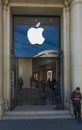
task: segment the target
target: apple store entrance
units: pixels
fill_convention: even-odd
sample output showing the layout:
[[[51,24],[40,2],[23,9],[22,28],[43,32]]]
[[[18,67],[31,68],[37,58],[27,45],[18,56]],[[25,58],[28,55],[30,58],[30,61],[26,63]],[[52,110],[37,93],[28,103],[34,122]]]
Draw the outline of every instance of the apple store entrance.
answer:
[[[60,38],[60,17],[56,16],[30,16],[13,16],[13,33],[14,31],[13,38],[14,44],[12,45],[13,55],[11,58],[11,63],[12,61],[11,68],[11,110],[16,104],[19,105],[54,105],[52,104],[51,95],[51,91],[50,84],[48,83],[52,82],[53,79],[57,80],[60,85],[61,91],[61,95],[63,95],[63,76],[61,75],[63,71],[63,65],[61,53]],[[45,84],[46,92],[46,97],[44,101],[42,99],[42,89]],[[23,81],[22,85],[20,85],[20,76],[23,80]]]

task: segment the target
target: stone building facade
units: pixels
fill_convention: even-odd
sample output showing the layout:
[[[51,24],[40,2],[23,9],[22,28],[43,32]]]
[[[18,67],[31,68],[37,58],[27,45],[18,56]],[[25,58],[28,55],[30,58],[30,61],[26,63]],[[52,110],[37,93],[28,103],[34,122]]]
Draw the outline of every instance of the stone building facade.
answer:
[[[10,73],[10,68],[11,58],[10,60],[11,52],[11,44],[13,43],[12,38],[12,30],[13,32],[12,26],[13,28],[12,21],[13,15],[44,15],[42,14],[49,15],[56,15],[60,16],[61,26],[60,32],[61,36],[61,40],[60,38],[61,44],[61,50],[63,50],[63,70],[64,92],[64,100],[66,100],[66,98],[70,96],[71,91],[74,90],[78,85],[81,89],[81,93],[82,91],[82,81],[81,77],[82,73],[82,59],[81,61],[82,53],[82,25],[81,27],[82,21],[82,0],[0,0],[0,116],[2,116],[3,112],[9,109],[7,108],[10,107],[11,86],[10,82],[11,78]]]

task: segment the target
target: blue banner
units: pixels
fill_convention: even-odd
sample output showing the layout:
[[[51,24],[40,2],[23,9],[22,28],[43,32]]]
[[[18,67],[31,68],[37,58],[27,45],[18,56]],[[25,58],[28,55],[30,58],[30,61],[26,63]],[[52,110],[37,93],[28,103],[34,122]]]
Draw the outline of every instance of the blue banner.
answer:
[[[21,25],[19,26],[20,25],[15,25],[14,28],[14,55],[17,57],[34,57],[39,56],[39,54],[45,51],[48,52],[58,51],[59,47],[59,30],[58,26],[50,26],[52,25],[46,26],[40,26],[39,22],[36,27],[34,26]]]

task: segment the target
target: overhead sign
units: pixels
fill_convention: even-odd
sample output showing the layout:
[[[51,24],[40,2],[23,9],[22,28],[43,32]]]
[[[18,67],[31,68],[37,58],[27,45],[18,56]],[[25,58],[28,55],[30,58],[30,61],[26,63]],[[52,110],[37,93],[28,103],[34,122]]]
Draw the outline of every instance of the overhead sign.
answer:
[[[59,48],[59,27],[55,25],[41,25],[41,22],[37,22],[36,25],[15,25],[14,28],[14,55],[17,57],[33,57],[38,56],[44,52],[46,51],[46,53],[45,57],[47,57],[48,53],[52,52],[51,53],[54,51],[55,53],[55,51],[57,52]]]

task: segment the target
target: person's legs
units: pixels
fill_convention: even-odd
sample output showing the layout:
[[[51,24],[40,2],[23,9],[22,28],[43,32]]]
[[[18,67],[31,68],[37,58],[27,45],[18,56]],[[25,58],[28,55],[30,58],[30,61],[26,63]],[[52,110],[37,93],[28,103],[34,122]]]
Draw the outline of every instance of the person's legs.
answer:
[[[58,100],[57,104],[57,108],[59,111],[60,107],[60,102]]]
[[[73,102],[73,110],[75,118],[76,120],[77,118],[77,106],[75,102]]]
[[[81,122],[81,104],[79,103],[77,103],[77,107],[78,117],[78,121]]]
[[[20,90],[22,90],[22,85],[20,85]]]

